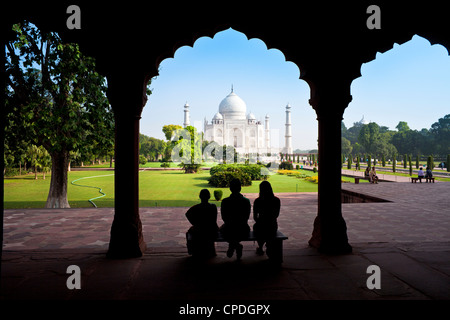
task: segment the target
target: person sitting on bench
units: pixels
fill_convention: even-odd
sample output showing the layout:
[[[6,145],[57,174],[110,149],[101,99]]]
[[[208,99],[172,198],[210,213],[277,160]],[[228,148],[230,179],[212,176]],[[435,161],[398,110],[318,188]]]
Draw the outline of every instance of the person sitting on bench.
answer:
[[[230,187],[231,195],[228,197],[222,200],[221,209],[221,214],[224,224],[220,227],[220,231],[225,240],[229,243],[229,247],[227,251],[227,255],[230,259],[236,249],[236,258],[239,260],[242,256],[243,247],[240,241],[247,238],[251,229],[248,224],[248,220],[250,216],[251,208],[251,204],[249,199],[245,197],[240,193],[241,189],[241,183],[239,179],[233,179],[230,183]]]
[[[425,177],[427,180],[428,183],[428,179],[433,177],[432,171],[430,167],[427,167]],[[430,181],[431,183],[431,178]]]
[[[370,181],[368,182],[371,182],[370,175],[370,168],[371,167],[367,166],[365,171],[364,173],[364,177]]]
[[[378,177],[376,173],[375,166],[373,166],[371,171],[370,172],[370,182],[373,183],[377,184],[378,182]]]
[[[418,178],[421,183],[421,179],[423,179],[425,175],[424,174],[423,169],[421,166],[418,172]]]
[[[260,183],[259,190],[259,197],[254,201],[253,210],[253,215],[255,222],[253,229],[258,245],[256,252],[259,256],[264,254],[263,246],[266,244],[267,251],[267,255],[270,259],[271,251],[271,240],[276,236],[278,227],[277,221],[280,211],[280,207],[281,203],[279,198],[274,195],[271,185],[267,180]]]
[[[214,242],[217,236],[218,229],[217,220],[217,206],[208,202],[210,198],[210,192],[206,189],[202,189],[200,192],[200,197],[201,203],[193,206],[186,212],[186,217],[193,226],[187,231],[191,235],[191,239],[187,238],[187,243],[188,253],[195,257],[204,257],[208,258],[216,255]]]

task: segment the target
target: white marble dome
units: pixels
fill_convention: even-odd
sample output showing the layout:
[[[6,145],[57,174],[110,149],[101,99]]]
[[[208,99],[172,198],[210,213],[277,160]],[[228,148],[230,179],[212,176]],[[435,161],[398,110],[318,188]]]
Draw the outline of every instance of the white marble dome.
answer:
[[[223,117],[221,113],[218,112],[214,115],[213,120],[223,120]]]
[[[237,95],[232,91],[229,95],[222,100],[219,106],[219,113],[222,114],[224,119],[235,119],[246,120],[246,103]]]

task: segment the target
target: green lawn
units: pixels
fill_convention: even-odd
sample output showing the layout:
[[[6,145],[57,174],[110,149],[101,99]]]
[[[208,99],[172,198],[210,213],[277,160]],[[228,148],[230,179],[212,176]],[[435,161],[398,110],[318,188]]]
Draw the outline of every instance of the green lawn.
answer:
[[[181,171],[145,171],[139,173],[140,189],[140,206],[190,206],[199,202],[198,196],[201,189],[206,188],[210,190],[211,194],[217,189],[223,190],[223,197],[227,197],[230,193],[229,188],[215,188],[208,184],[209,171],[203,171],[197,174],[185,174]],[[112,171],[71,171],[69,175],[68,197],[71,207],[93,207],[87,200],[101,195],[97,189],[77,186],[70,183],[81,178],[89,178],[76,181],[75,183],[87,186],[101,187],[106,196],[93,201],[99,207],[114,207],[114,177]],[[50,178],[49,174],[44,181],[40,175],[38,180],[34,180],[34,175],[23,176],[4,179],[5,193],[4,202],[5,208],[44,208],[50,184]],[[300,179],[283,175],[275,174],[269,178],[275,192],[317,192],[317,184]],[[259,193],[259,181],[254,181],[251,186],[241,188],[243,193]],[[309,176],[314,173],[306,171]]]

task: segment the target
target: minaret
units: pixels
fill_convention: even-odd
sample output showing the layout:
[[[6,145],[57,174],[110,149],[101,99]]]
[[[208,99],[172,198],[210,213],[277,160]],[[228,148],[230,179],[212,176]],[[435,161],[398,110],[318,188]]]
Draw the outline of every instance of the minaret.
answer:
[[[271,153],[270,146],[270,134],[269,121],[269,117],[270,116],[266,115],[265,120],[265,145],[267,152],[267,153]]]
[[[288,154],[292,154],[292,143],[291,124],[291,118],[290,111],[291,107],[288,102],[286,109],[286,120],[285,129],[286,127],[285,134],[285,148],[284,152]]]
[[[185,128],[190,125],[189,107],[189,106],[187,102],[186,103],[184,106],[184,122],[183,124],[184,128]]]

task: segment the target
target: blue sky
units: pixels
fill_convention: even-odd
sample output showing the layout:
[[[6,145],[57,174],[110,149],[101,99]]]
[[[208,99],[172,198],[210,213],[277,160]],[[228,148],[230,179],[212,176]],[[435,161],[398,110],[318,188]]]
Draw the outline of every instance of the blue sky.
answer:
[[[190,106],[191,123],[202,131],[204,118],[210,121],[216,112],[222,99],[230,93],[232,84],[235,92],[247,103],[247,112],[253,112],[258,120],[263,121],[266,114],[270,116],[270,126],[272,130],[278,129],[279,147],[284,145],[285,106],[288,102],[291,106],[293,148],[305,150],[317,148],[317,124],[315,112],[308,103],[310,93],[308,85],[304,81],[299,79],[300,71],[294,63],[286,61],[282,52],[276,49],[267,50],[265,43],[257,38],[248,40],[245,35],[232,29],[217,33],[214,38],[204,37],[197,40],[193,47],[184,46],[177,50],[174,57],[163,61],[160,66],[160,74],[151,84],[153,91],[143,111],[140,132],[163,140],[162,126],[168,124],[183,124],[184,105],[187,101]],[[439,45],[431,46],[426,39],[414,36],[412,40],[402,45],[395,45],[393,49],[383,54],[379,53],[374,61],[363,65],[361,69],[362,77],[353,81],[351,90],[353,99],[344,113],[344,122],[348,128],[362,118],[386,126],[394,130],[399,121],[406,121],[412,129],[430,128],[431,124],[450,112],[450,58],[446,49]]]

